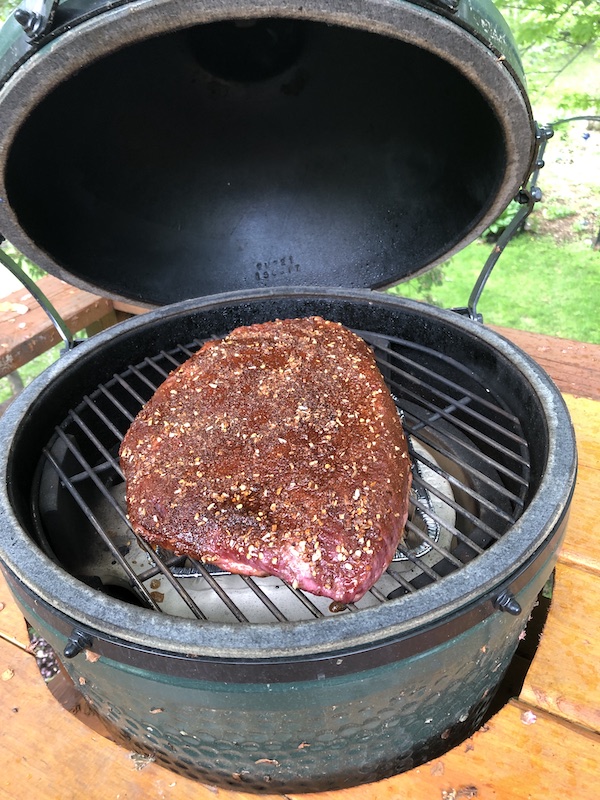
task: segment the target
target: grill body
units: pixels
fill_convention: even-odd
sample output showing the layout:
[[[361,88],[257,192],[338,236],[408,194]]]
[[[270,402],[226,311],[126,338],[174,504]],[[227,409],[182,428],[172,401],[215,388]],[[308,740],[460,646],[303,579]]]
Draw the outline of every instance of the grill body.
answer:
[[[326,790],[369,781],[424,763],[476,730],[517,645],[536,597],[555,562],[573,489],[576,458],[572,429],[560,395],[539,367],[503,339],[461,316],[371,292],[441,262],[484,231],[526,182],[535,159],[536,135],[518,56],[507,27],[489,1],[420,4],[398,0],[266,0],[93,2],[62,1],[32,38],[12,16],[0,34],[0,231],[42,267],[76,285],[151,306],[173,303],[79,344],[24,391],[0,422],[4,450],[0,455],[0,563],[24,615],[54,647],[75,685],[123,744],[204,782],[258,792]],[[415,541],[363,601],[338,613],[283,586],[254,581],[238,606],[221,576],[175,577],[185,565],[146,551],[133,558],[119,497],[118,440],[156,382],[201,341],[244,324],[313,314],[344,323],[371,343],[414,443],[415,515],[408,526]],[[158,598],[169,584],[179,610],[165,613]],[[107,564],[101,575],[92,556],[99,551]],[[126,537],[114,543],[113,521]]]
[[[382,777],[421,764],[475,731],[511,658],[541,588],[551,572],[564,531],[574,481],[576,457],[572,430],[562,399],[541,369],[505,340],[458,315],[371,292],[297,289],[231,294],[171,306],[123,324],[82,345],[49,370],[13,404],[1,422],[11,449],[2,457],[1,562],[24,614],[55,648],[80,691],[128,747],[151,754],[168,767],[208,783],[254,791],[311,791],[346,786]],[[32,498],[38,484],[38,462],[57,425],[101,382],[177,342],[276,317],[309,315],[316,313],[379,337],[396,336],[419,348],[424,362],[433,358],[441,376],[459,367],[463,382],[516,417],[529,448],[528,484],[518,516],[485,551],[439,580],[370,608],[308,620],[253,624],[220,623],[167,615],[110,597],[77,579],[47,555],[39,540]],[[515,615],[500,610],[507,591],[518,604]],[[64,532],[75,541],[82,530]],[[423,390],[421,402],[427,406],[429,390]]]
[[[180,774],[211,785],[251,792],[309,792],[339,789],[384,778],[418,766],[460,744],[480,727],[498,686],[514,654],[527,617],[553,566],[552,555],[516,597],[524,611],[517,618],[500,611],[456,637],[414,656],[402,657],[402,645],[398,645],[398,661],[369,668],[369,660],[376,666],[380,656],[375,652],[360,671],[334,677],[317,674],[313,680],[247,683],[218,680],[223,668],[214,662],[212,680],[184,678],[171,674],[172,656],[162,653],[162,673],[130,665],[130,643],[119,642],[113,658],[103,657],[91,664],[83,653],[72,660],[61,659],[82,696],[105,721],[115,739],[126,748],[152,757],[156,762]],[[60,655],[69,640],[53,627],[57,620],[42,619],[31,597],[12,584],[24,615]],[[192,677],[197,665],[191,657],[185,671]],[[78,622],[68,620],[70,635]]]

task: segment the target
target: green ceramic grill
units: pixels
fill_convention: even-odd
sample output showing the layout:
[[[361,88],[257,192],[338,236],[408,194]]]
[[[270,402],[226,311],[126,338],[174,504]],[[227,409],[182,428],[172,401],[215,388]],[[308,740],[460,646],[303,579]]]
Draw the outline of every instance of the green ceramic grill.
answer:
[[[529,108],[520,62],[506,24],[489,2],[275,2],[156,0],[86,3],[67,1],[23,5],[0,32],[0,230],[9,241],[46,270],[76,285],[154,308],[72,348],[18,397],[0,422],[0,565],[28,623],[51,644],[61,665],[61,676],[102,719],[114,739],[179,773],[209,784],[255,792],[312,792],[369,782],[417,766],[469,737],[481,723],[557,557],[575,479],[576,457],[572,428],[561,396],[538,365],[472,315],[436,309],[375,291],[433,266],[478,236],[517,194],[523,200],[540,139]],[[243,324],[313,314],[344,323],[368,342],[395,401],[410,441],[414,481],[406,537],[385,574],[360,601],[341,607],[273,578],[245,578],[144,545],[127,526],[118,445],[134,416],[170,372],[210,339]]]

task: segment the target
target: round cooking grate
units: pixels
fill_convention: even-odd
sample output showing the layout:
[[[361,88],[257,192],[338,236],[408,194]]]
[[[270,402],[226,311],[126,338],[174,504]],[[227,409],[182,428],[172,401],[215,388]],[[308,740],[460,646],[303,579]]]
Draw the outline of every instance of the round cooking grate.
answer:
[[[203,345],[201,340],[152,355],[102,384],[67,415],[44,450],[33,497],[38,543],[55,561],[87,585],[112,596],[168,614],[223,623],[263,623],[307,620],[370,608],[407,593],[423,590],[480,556],[512,526],[525,507],[529,485],[528,447],[517,418],[462,364],[421,345],[365,331],[355,331],[369,343],[404,421],[413,460],[413,485],[407,535],[388,570],[377,583],[357,604],[342,605],[301,591],[277,578],[253,578],[230,574],[159,549],[155,550],[134,535],[126,520],[123,477],[118,462],[118,450],[122,437],[137,413],[171,371]]]

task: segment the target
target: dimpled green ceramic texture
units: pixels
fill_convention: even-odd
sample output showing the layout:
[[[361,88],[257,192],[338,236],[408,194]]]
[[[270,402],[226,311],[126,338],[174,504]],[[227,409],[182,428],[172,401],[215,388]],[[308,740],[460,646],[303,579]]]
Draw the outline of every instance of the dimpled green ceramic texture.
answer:
[[[220,682],[176,678],[141,669],[101,657],[97,660],[83,652],[69,661],[61,656],[67,640],[50,627],[32,609],[22,606],[23,614],[56,650],[76,688],[108,725],[115,739],[128,748],[150,757],[171,770],[210,784],[253,791],[317,791],[345,787],[403,772],[440,755],[470,736],[479,726],[514,653],[523,629],[523,617],[498,612],[459,636],[424,653],[391,664],[337,678],[264,684]],[[548,563],[516,598],[524,608],[531,608],[547,577]]]

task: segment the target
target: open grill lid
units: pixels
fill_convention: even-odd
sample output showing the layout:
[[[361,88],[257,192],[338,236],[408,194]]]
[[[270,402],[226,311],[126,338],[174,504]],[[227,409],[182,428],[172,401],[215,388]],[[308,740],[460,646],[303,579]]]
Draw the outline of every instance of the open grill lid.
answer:
[[[83,13],[77,3],[44,4],[37,26],[20,8],[0,33],[0,64],[5,82],[0,94],[0,231],[25,254],[48,271],[80,287],[151,305],[226,291],[299,285],[379,288],[435,265],[478,236],[512,199],[529,174],[535,147],[535,132],[514,45],[505,24],[489,0],[434,6],[406,2],[309,0],[300,6],[280,0],[210,2],[178,0],[89,5]]]

